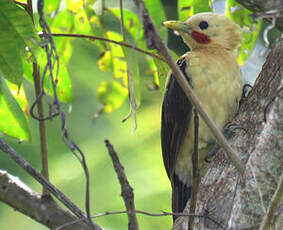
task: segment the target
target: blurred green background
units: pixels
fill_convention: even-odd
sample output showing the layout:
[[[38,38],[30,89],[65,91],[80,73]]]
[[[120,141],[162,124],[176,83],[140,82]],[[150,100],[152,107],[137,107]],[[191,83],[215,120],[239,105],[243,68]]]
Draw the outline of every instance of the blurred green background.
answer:
[[[122,108],[109,115],[102,115],[93,123],[92,118],[101,105],[96,101],[95,90],[100,82],[111,73],[103,73],[97,68],[98,52],[92,45],[85,41],[77,39],[72,41],[73,49],[73,54],[68,67],[73,82],[73,94],[72,111],[67,114],[67,122],[70,135],[85,153],[90,172],[91,186],[91,210],[93,214],[111,211],[125,210],[121,195],[120,186],[109,156],[104,144],[104,139],[109,139],[114,146],[124,166],[129,180],[134,190],[137,209],[156,213],[162,210],[170,211],[170,185],[163,167],[160,144],[160,108],[162,95],[161,91],[152,91],[147,89],[146,84],[151,82],[150,78],[142,77],[144,89],[142,91],[142,105],[138,112],[138,128],[135,133],[131,135],[131,118],[122,124],[122,120],[129,111],[129,104],[124,104]],[[60,124],[57,118],[46,123],[47,128],[50,174],[51,181],[71,199],[84,210],[85,183],[83,171],[76,159],[64,145],[60,133]],[[4,204],[0,202],[0,229],[46,229],[46,228]],[[32,134],[32,143],[18,143],[10,138],[5,138],[18,152],[38,169],[40,168],[40,158],[38,130],[36,121],[30,119]],[[25,183],[37,192],[41,192],[41,186],[4,154],[0,154],[0,168],[20,178]],[[127,216],[122,214],[96,218],[96,222],[106,229],[127,229]],[[150,217],[138,215],[141,229],[164,229],[171,221],[171,217]],[[25,86],[32,92],[32,86],[30,82],[25,82]],[[29,97],[29,103],[34,99]],[[65,111],[69,110],[66,105]]]

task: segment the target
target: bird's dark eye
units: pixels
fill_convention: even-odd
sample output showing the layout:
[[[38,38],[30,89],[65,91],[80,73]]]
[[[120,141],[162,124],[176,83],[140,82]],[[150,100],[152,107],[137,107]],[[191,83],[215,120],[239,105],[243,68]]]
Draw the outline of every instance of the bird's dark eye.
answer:
[[[201,21],[199,24],[199,28],[202,30],[209,28],[208,27],[208,23],[205,21]]]

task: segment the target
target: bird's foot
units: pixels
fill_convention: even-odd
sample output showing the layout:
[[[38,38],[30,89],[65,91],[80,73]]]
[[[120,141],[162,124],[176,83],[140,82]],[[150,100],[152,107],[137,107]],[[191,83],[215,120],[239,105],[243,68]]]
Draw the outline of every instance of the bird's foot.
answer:
[[[207,153],[205,157],[205,161],[206,163],[210,163],[212,158],[214,157],[220,146],[219,145],[216,140],[211,140],[207,143],[210,145],[213,145],[212,149]]]
[[[241,106],[246,99],[247,97],[248,92],[252,89],[253,87],[249,84],[244,84],[243,88],[242,89],[242,93],[241,98],[239,102],[239,106]],[[250,87],[250,90],[249,89]]]
[[[240,129],[245,131],[246,132],[248,131],[245,128],[238,124],[232,123],[230,123],[224,128],[223,133],[224,137],[227,139],[231,138],[235,132],[236,130]],[[220,147],[217,141],[215,140],[210,140],[209,142],[208,140],[208,145],[213,145],[212,149],[206,154],[205,158],[205,162],[210,163],[211,158],[213,158]]]

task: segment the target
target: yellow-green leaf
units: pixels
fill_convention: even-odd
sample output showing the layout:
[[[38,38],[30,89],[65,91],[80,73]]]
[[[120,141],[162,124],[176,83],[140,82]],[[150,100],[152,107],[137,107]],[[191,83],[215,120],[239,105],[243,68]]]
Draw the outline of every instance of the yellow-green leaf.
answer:
[[[84,0],[67,0],[66,2],[67,4],[67,8],[73,13],[77,13],[81,8],[82,10],[82,8],[84,4]]]
[[[128,91],[125,87],[115,80],[114,80],[106,82],[102,82],[97,90],[96,94],[98,99],[100,103],[104,105],[104,109],[103,111],[107,113],[110,113],[119,108],[124,102],[128,95]]]
[[[125,85],[127,85],[127,66],[124,53],[123,50],[120,45],[109,43],[109,45],[111,53],[113,67],[114,77],[118,79],[121,78],[122,78]],[[117,41],[122,41],[122,38],[120,34],[113,32],[110,31],[106,33],[108,38]]]
[[[17,86],[10,85],[12,92],[10,91],[6,82],[0,74],[0,131],[5,134],[12,137],[23,140],[30,140],[31,136],[29,127],[27,119],[27,113],[28,109],[27,107],[27,103],[23,89],[18,92],[18,90],[16,90]],[[12,94],[16,95],[17,101],[13,95]],[[19,102],[18,104],[17,99]]]
[[[37,55],[38,47],[36,43],[38,37],[36,33],[32,22],[30,17],[25,10],[19,7],[11,0],[1,0],[0,3],[0,70],[5,78],[14,83],[20,85],[22,81],[23,70],[22,65],[21,59],[27,51],[27,50],[31,50],[35,56]]]

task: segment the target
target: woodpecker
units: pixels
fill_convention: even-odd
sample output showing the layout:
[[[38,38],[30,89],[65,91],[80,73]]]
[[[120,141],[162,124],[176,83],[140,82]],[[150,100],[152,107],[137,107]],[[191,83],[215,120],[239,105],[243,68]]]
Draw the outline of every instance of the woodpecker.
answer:
[[[178,59],[177,63],[179,67],[201,102],[205,110],[215,123],[218,128],[222,130],[227,122],[232,118],[237,110],[239,101],[241,96],[243,81],[240,70],[234,53],[237,46],[241,43],[242,37],[240,27],[224,16],[213,13],[200,13],[191,17],[184,22],[174,21],[168,21],[164,22],[165,26],[176,31],[191,50]],[[167,174],[171,182],[172,190],[172,212],[183,212],[187,202],[190,197],[192,182],[192,165],[191,158],[194,146],[194,125],[192,112],[193,106],[184,93],[172,72],[169,72],[167,80],[162,108],[162,115],[161,138],[163,160]],[[215,142],[214,137],[210,130],[201,118],[199,124],[198,150],[200,175],[204,174],[207,167],[205,157],[212,149]]]

